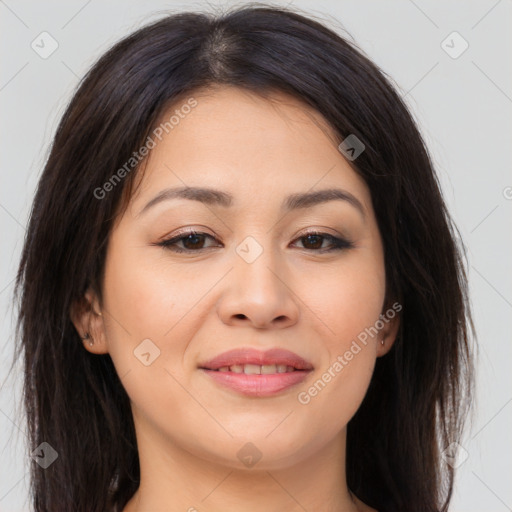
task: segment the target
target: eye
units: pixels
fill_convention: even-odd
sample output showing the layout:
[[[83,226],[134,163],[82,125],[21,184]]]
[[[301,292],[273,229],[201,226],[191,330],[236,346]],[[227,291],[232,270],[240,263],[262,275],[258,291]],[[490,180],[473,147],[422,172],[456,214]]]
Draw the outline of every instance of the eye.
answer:
[[[186,252],[198,252],[205,249],[204,244],[205,238],[215,239],[214,237],[206,233],[191,231],[189,231],[184,234],[183,233],[170,239],[164,240],[154,245],[161,246],[177,253]],[[179,242],[183,244],[184,248],[178,246]]]
[[[189,252],[188,253],[201,251],[215,246],[205,246],[205,239],[217,240],[214,237],[206,233],[191,230],[166,240],[153,244],[165,248],[177,253]],[[311,231],[296,239],[302,241],[303,248],[310,251],[315,251],[324,253],[327,252],[338,251],[354,247],[353,243],[343,238],[339,238],[329,234],[316,231]],[[331,245],[324,247],[324,241],[329,241]],[[180,248],[179,244],[184,244]]]
[[[316,231],[311,231],[304,234],[296,240],[302,241],[304,248],[310,250],[321,252],[327,252],[338,251],[354,247],[354,244],[350,241],[343,238],[339,238],[329,234]],[[326,247],[328,248],[322,247],[325,240],[330,241],[330,246]]]

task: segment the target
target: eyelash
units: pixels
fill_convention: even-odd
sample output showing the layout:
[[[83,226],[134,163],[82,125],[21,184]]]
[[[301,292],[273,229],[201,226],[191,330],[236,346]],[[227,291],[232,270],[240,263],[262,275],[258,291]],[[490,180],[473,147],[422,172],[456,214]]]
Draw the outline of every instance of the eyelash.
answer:
[[[322,238],[330,240],[333,247],[326,249],[304,249],[310,251],[315,251],[325,253],[344,250],[353,248],[354,244],[350,241],[346,239],[340,238],[318,231],[310,231],[303,234],[295,240],[299,240],[311,236],[318,236]],[[153,244],[154,245],[160,246],[177,253],[187,253],[200,252],[210,248],[201,248],[196,250],[177,248],[176,243],[186,239],[190,236],[204,236],[215,239],[214,237],[206,233],[190,230],[169,239]]]

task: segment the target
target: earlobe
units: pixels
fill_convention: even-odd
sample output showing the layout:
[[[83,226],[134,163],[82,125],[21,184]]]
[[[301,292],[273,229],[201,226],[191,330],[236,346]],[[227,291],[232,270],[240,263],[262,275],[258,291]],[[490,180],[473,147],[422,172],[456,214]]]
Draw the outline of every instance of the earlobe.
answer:
[[[377,358],[386,355],[390,351],[394,344],[400,327],[400,316],[398,313],[401,309],[396,310],[394,306],[380,316],[385,318],[383,319],[385,324],[380,333],[379,338],[380,342],[377,347]],[[392,310],[393,316],[387,313]]]
[[[382,337],[378,346],[377,347],[377,357],[381,357],[387,354],[391,349],[394,343],[394,339],[389,339],[386,337]]]
[[[102,335],[99,336],[96,341],[94,337],[88,332],[81,336],[80,337],[84,343],[85,349],[92,353],[97,354],[103,354],[108,353],[108,351],[105,340],[105,337]]]
[[[94,341],[92,337],[91,337],[89,333],[85,333],[82,337],[81,335],[81,339],[86,340],[88,340],[89,346],[93,347]]]
[[[108,353],[107,347],[103,314],[99,308],[99,302],[91,288],[89,288],[80,301],[73,303],[70,309],[70,318],[76,330],[86,349],[90,352],[97,354]]]

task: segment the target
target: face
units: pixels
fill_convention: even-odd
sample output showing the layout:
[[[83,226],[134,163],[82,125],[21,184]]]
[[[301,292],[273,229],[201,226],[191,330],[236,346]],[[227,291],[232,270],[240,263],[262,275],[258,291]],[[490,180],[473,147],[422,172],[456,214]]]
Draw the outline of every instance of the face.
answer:
[[[83,333],[91,323],[95,344],[86,350],[109,353],[130,399],[138,437],[151,436],[165,448],[183,450],[200,458],[243,469],[246,455],[262,455],[259,468],[286,468],[342,439],[346,425],[361,404],[369,384],[376,359],[390,349],[396,330],[396,320],[383,322],[385,291],[383,247],[367,186],[339,152],[331,131],[319,114],[289,96],[274,94],[271,101],[229,86],[191,95],[198,102],[194,108],[181,110],[178,122],[154,145],[138,187],[112,231],[107,251],[102,304],[89,294],[102,317],[81,317],[74,323]],[[188,187],[184,196],[168,191],[178,187]],[[192,192],[195,187],[215,192]],[[337,190],[322,197],[319,191]]]

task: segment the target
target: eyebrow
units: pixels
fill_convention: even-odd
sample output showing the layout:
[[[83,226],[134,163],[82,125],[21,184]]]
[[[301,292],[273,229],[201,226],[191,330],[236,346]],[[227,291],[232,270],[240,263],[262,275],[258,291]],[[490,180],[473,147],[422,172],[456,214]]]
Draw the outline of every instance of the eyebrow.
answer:
[[[200,202],[208,205],[229,208],[234,204],[233,196],[228,193],[216,189],[201,187],[185,187],[167,188],[158,193],[154,198],[149,201],[139,213],[137,217],[142,215],[155,205],[167,200],[178,199],[186,199]],[[346,201],[358,210],[365,219],[365,212],[362,203],[353,195],[344,189],[332,188],[316,191],[292,194],[285,198],[281,206],[281,211],[288,212],[293,210],[310,208],[319,204],[335,200]]]

